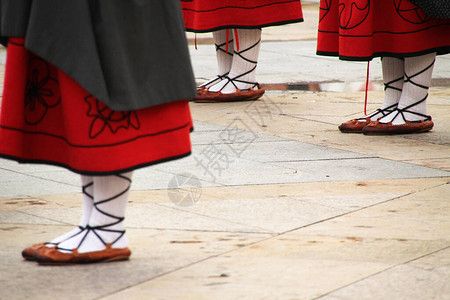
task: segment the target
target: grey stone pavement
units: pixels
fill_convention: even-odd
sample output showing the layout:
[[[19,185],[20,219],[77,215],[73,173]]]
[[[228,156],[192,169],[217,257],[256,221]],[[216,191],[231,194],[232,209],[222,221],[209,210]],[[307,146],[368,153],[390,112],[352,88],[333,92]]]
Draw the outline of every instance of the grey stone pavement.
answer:
[[[318,8],[311,4],[304,13],[312,20],[303,25],[309,29],[302,32],[302,24],[275,28],[264,32],[257,78],[268,90],[262,100],[255,102],[208,104],[190,103],[196,129],[192,135],[193,151],[191,157],[135,171],[126,223],[133,255],[128,262],[63,267],[41,266],[21,260],[20,251],[26,246],[51,239],[76,225],[80,214],[80,185],[78,176],[61,168],[41,165],[23,165],[0,159],[0,299],[354,299],[450,299],[450,66],[450,55],[437,58],[429,104],[436,126],[431,133],[390,137],[372,137],[340,134],[335,127],[341,122],[359,115],[363,105],[366,63],[352,63],[315,55],[314,26]],[[215,75],[215,52],[207,36],[201,36],[197,50],[190,44],[192,61],[198,83]],[[369,109],[376,108],[382,96],[380,63],[375,59],[371,64]],[[5,50],[1,50],[0,61],[4,64]]]

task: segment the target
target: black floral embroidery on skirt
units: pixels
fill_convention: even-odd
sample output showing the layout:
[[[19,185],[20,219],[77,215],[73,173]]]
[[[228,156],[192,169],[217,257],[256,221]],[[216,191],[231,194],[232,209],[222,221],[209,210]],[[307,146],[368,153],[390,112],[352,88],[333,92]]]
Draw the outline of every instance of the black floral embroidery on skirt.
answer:
[[[320,1],[320,8],[319,6],[320,12],[320,18],[319,23],[325,18],[330,11],[331,9],[331,1],[333,0],[322,0],[324,1]]]
[[[367,18],[369,15],[371,5],[370,0],[363,1],[359,0],[357,1],[348,1],[344,3],[339,3],[339,24],[340,28],[345,29],[352,29],[357,27],[367,20]]]
[[[50,108],[54,108],[61,102],[61,98],[59,90],[59,83],[56,79],[51,77],[49,64],[43,60],[37,57],[34,57],[29,60],[24,103],[25,107],[25,122],[29,125],[36,125],[42,121]]]
[[[140,128],[140,123],[136,111],[114,111],[112,110],[100,101],[92,96],[90,95],[85,98],[85,102],[89,105],[87,116],[93,118],[90,128],[89,133],[89,137],[93,139],[97,137],[107,128],[114,134],[118,132],[120,128],[127,129],[133,128],[139,130]]]

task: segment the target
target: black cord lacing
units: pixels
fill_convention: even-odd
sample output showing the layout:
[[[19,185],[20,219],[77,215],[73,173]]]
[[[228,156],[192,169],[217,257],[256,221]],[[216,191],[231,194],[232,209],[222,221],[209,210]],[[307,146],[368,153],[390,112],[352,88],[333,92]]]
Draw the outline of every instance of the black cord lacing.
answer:
[[[428,91],[424,98],[403,108],[398,108],[398,107],[393,111],[397,111],[392,119],[393,120],[394,120],[400,115],[405,123],[407,122],[414,123],[419,123],[423,121],[427,121],[431,120],[431,117],[417,112],[411,111],[409,109],[425,101],[428,97]],[[405,83],[410,83],[413,85],[423,89],[428,90],[429,88],[428,86],[422,85],[417,83],[413,81],[413,78],[418,76],[423,73],[432,68],[435,62],[435,58],[432,63],[428,66],[422,70],[410,76],[405,72]],[[408,113],[419,116],[425,118],[425,120],[419,121],[410,121],[406,120],[404,113]],[[384,124],[388,124],[386,123],[381,123]]]
[[[114,219],[116,220],[111,223],[103,225],[97,226],[92,226],[88,225],[84,228],[80,226],[81,231],[69,238],[72,238],[83,233],[84,235],[76,248],[80,248],[89,233],[93,232],[102,243],[107,247],[107,244],[100,235],[97,231],[102,231],[115,233],[119,233],[119,236],[115,240],[110,243],[112,245],[118,241],[125,233],[125,230],[115,230],[106,228],[119,224],[124,221],[125,218],[112,215],[99,208],[99,205],[112,201],[116,199],[124,194],[129,191],[131,184],[131,179],[124,176],[120,174],[116,174],[115,176],[123,179],[129,182],[128,186],[124,190],[117,194],[109,198],[100,201],[94,202],[93,208],[102,214]],[[84,193],[93,199],[92,195],[89,195],[86,190],[88,186],[92,185],[94,183],[91,183],[83,187],[83,193]],[[68,249],[62,248],[57,246],[56,249],[68,251],[72,251],[74,249]]]
[[[248,89],[244,89],[244,91],[250,90],[256,88],[254,87],[258,87],[258,83],[242,80],[239,79],[249,74],[255,70],[257,66],[258,61],[251,60],[245,57],[244,54],[249,51],[258,46],[261,41],[261,39],[259,39],[256,43],[247,48],[240,51],[234,51],[234,55],[237,55],[242,59],[250,63],[254,64],[254,67],[252,68],[248,71],[236,76],[232,78],[230,78],[227,73],[227,75],[225,75],[223,79],[226,79],[227,81],[221,88],[219,91],[222,91],[227,85],[231,83],[237,90],[240,90],[235,83],[236,82],[253,85],[252,86],[252,87]]]

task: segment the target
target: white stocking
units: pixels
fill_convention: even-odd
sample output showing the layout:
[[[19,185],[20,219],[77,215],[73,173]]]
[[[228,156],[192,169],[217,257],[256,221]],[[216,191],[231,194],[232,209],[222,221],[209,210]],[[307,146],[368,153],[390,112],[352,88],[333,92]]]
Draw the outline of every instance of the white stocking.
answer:
[[[218,31],[213,32],[213,36],[216,49],[216,55],[218,66],[218,74],[222,76],[228,74],[231,69],[233,58],[234,46],[233,39],[233,35],[229,35],[228,40],[228,45],[227,42],[227,30],[223,29]]]
[[[209,91],[214,92],[220,91],[225,94],[229,93],[233,93],[237,91],[237,89],[244,90],[252,88],[256,88],[256,68],[260,51],[261,37],[261,29],[237,29],[237,36],[234,36],[235,30],[230,30],[230,34],[233,33],[234,38],[234,50],[232,66],[227,78],[209,88]]]
[[[386,57],[382,57],[382,63],[383,81],[385,88],[385,95],[382,106],[378,109],[368,115],[361,118],[357,119],[358,121],[365,122],[367,117],[369,117],[371,121],[375,121],[391,112],[396,108],[402,93],[402,89],[404,84],[404,60],[400,58]]]
[[[428,119],[426,104],[426,100],[428,96],[428,89],[431,84],[432,73],[436,56],[436,53],[431,53],[425,55],[405,58],[405,81],[400,99],[396,110],[388,115],[379,120],[382,123],[387,123],[392,122],[393,125],[405,124],[408,121],[418,121]]]
[[[59,251],[65,252],[69,252],[73,249],[78,249],[79,253],[98,251],[105,249],[107,244],[111,244],[113,248],[124,248],[128,246],[128,241],[125,235],[124,219],[126,206],[128,201],[129,190],[131,183],[132,172],[108,176],[94,176],[94,203],[87,226],[81,233],[65,241],[61,242],[58,246]]]
[[[389,109],[392,110],[396,107],[399,101],[401,96],[404,83],[404,61],[402,58],[386,57],[382,57],[382,63],[383,81],[385,88],[385,95],[381,109],[391,108]]]
[[[216,49],[216,55],[218,66],[218,75],[214,78],[201,85],[207,88],[217,83],[226,75],[230,72],[232,64],[234,48],[233,40],[233,36],[229,30],[228,44],[227,41],[227,30],[223,29],[218,31],[213,32],[213,37]]]

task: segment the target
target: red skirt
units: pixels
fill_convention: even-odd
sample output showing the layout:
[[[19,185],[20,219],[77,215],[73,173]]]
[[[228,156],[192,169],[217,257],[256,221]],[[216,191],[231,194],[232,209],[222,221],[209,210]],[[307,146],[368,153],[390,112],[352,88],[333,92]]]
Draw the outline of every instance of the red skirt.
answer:
[[[432,52],[440,54],[450,53],[450,19],[433,19],[427,16],[420,8],[405,0],[389,0],[384,1],[374,0],[321,0],[320,7],[320,17],[317,50],[318,55],[338,56],[342,59],[351,60],[369,60],[374,57],[385,56],[403,57],[408,56],[415,56]]]
[[[1,105],[0,124],[0,156],[21,162],[50,164],[62,166],[80,174],[93,175],[105,175],[128,171],[141,167],[189,155],[191,150],[190,135],[192,121],[187,101],[180,101],[134,111],[114,111],[92,96],[70,77],[55,67],[25,49],[23,39],[11,38],[8,47],[4,86],[4,93]]]
[[[260,28],[275,25],[279,25],[303,21],[301,4],[300,0],[202,0],[181,0],[186,29],[187,31],[198,32],[209,32],[222,29],[235,28]]]

